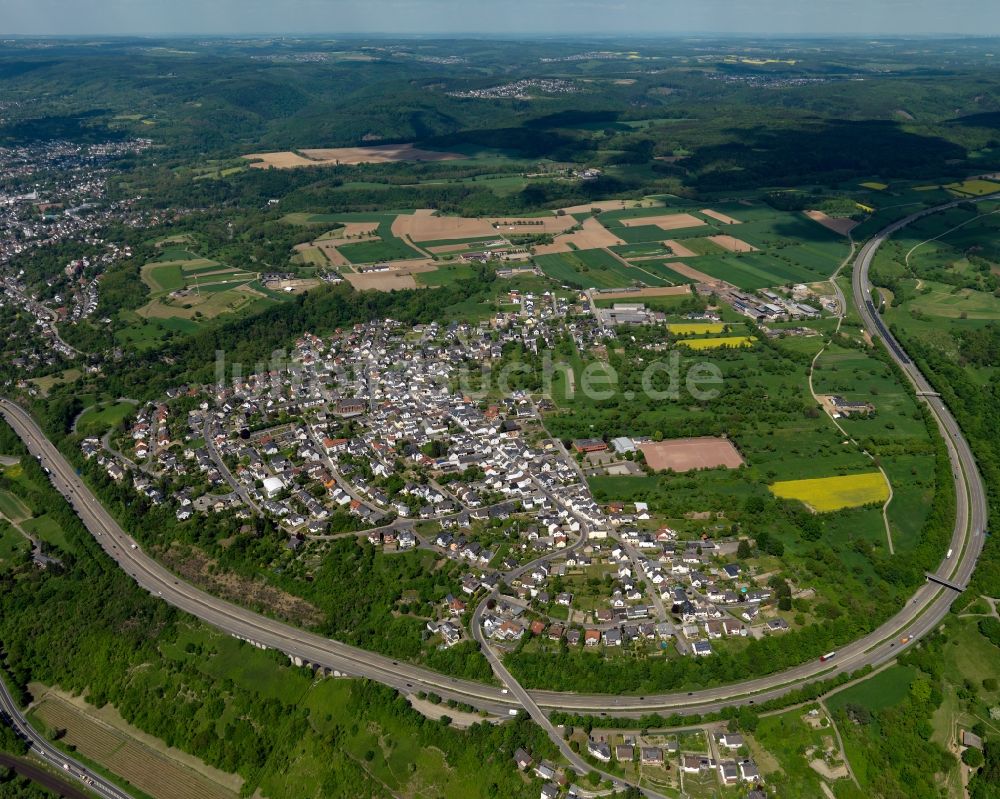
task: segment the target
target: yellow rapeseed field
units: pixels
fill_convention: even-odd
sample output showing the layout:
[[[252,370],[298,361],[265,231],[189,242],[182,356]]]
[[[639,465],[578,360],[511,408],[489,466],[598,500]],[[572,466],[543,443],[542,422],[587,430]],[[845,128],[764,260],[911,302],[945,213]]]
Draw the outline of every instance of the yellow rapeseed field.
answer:
[[[729,337],[694,339],[688,339],[678,342],[681,344],[692,349],[700,350],[724,347],[746,347],[751,346],[756,339],[752,336],[729,336]]]
[[[848,507],[857,507],[876,502],[883,503],[889,498],[889,486],[880,471],[867,473],[811,479],[793,480],[777,482],[770,487],[772,493],[781,498],[800,500],[818,512],[833,511]]]
[[[958,193],[975,196],[982,196],[1000,191],[1000,184],[982,179],[973,179],[958,183],[947,184],[946,188]]]
[[[673,334],[680,335],[715,334],[722,332],[725,328],[725,323],[709,323],[672,323],[667,325],[668,330]]]

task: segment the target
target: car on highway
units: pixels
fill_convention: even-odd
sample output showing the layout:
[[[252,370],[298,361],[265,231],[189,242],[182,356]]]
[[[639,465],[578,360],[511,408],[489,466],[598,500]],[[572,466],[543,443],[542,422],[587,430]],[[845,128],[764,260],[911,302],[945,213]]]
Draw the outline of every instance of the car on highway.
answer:
[[[832,651],[823,655],[819,659],[820,662],[826,662],[830,660],[835,657],[836,653],[835,651]]]

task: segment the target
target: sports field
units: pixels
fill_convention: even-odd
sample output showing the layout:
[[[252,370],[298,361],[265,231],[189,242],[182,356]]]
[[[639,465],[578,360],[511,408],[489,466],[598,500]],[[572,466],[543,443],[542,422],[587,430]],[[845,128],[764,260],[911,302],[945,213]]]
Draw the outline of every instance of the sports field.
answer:
[[[851,507],[858,507],[874,503],[883,503],[889,498],[889,487],[880,471],[868,473],[799,480],[791,480],[774,483],[770,488],[775,495],[782,498],[798,500],[818,512],[829,512]]]
[[[723,466],[727,468],[737,468],[743,464],[743,458],[735,447],[728,439],[712,437],[695,437],[656,442],[646,442],[638,445],[644,456],[647,464],[654,470],[670,469],[676,472],[685,472],[690,470]]]

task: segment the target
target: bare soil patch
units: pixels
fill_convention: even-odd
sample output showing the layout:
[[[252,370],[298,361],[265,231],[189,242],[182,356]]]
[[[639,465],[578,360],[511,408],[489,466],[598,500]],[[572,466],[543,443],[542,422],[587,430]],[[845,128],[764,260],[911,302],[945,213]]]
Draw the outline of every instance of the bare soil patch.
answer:
[[[596,218],[590,217],[582,223],[582,229],[557,236],[551,244],[536,245],[534,249],[536,255],[571,252],[575,250],[601,249],[626,243],[610,232]]]
[[[416,259],[392,262],[389,269],[350,273],[343,274],[354,288],[360,290],[367,290],[390,291],[408,289],[413,289],[419,287],[412,275],[419,273],[435,271],[438,267],[434,260]]]
[[[696,257],[698,254],[691,250],[682,244],[674,240],[666,240],[662,243],[671,250],[674,256],[679,257]]]
[[[468,157],[457,153],[432,151],[416,148],[411,143],[362,147],[303,149],[298,152],[285,151],[248,154],[242,157],[253,162],[250,167],[263,169],[270,168],[286,169],[313,166],[352,165],[366,163],[381,163],[407,161],[431,161],[452,160]]]
[[[368,236],[376,232],[379,226],[379,221],[366,221],[362,222],[350,222],[344,223],[344,228],[339,231],[345,238]]]
[[[470,243],[457,243],[459,244],[442,245],[429,247],[427,248],[428,252],[435,254],[445,254],[462,251],[470,248]]]
[[[848,218],[833,218],[821,211],[815,210],[808,210],[803,212],[807,217],[829,229],[841,235],[846,236],[860,223]]]
[[[688,277],[700,283],[720,283],[722,282],[711,276],[689,266],[683,262],[673,262],[664,265],[683,276]]]
[[[545,233],[559,234],[577,223],[572,217],[545,216],[528,218],[520,217],[498,218],[473,218],[442,216],[434,216],[432,212],[425,209],[411,214],[398,215],[391,228],[394,236],[416,242],[440,240],[496,237],[500,235],[537,234]]]
[[[231,573],[211,570],[218,564],[196,547],[180,547],[176,545],[157,553],[164,565],[188,581],[225,599],[246,606],[264,609],[285,621],[304,627],[311,627],[322,622],[324,617],[322,611],[306,601],[258,580],[247,578]]]
[[[366,290],[389,291],[411,289],[417,288],[416,282],[411,274],[401,274],[389,271],[388,272],[350,273],[344,275],[345,279],[349,281],[356,290]]]
[[[603,248],[624,244],[623,240],[608,231],[598,219],[592,217],[582,223],[582,229],[565,236],[566,240],[571,242],[580,250]]]
[[[741,220],[736,219],[726,214],[709,209],[702,209],[700,212],[706,216],[728,225],[741,224]]]
[[[527,217],[495,217],[489,220],[490,224],[499,232],[516,235],[521,234],[536,234],[540,233],[557,234],[565,231],[577,224],[573,218],[553,216]]]
[[[673,230],[685,228],[698,227],[708,225],[705,221],[687,213],[677,213],[657,216],[639,217],[621,220],[622,224],[627,227],[647,226],[654,225],[664,230]]]
[[[628,291],[612,291],[595,293],[596,299],[626,299],[647,297],[668,296],[685,295],[690,294],[690,288],[686,285],[673,286],[649,287]]]
[[[447,715],[451,720],[451,726],[460,729],[466,729],[476,724],[482,723],[484,719],[477,713],[471,713],[450,708],[443,703],[435,704],[425,699],[420,699],[417,695],[410,694],[405,697],[413,708],[429,719],[436,721]],[[498,723],[501,719],[493,718],[491,723]]]
[[[845,764],[841,763],[832,768],[825,760],[817,758],[810,761],[809,765],[812,769],[825,778],[833,780],[844,779],[849,777],[849,773]]]
[[[620,210],[628,208],[638,207],[642,202],[641,200],[627,199],[611,199],[598,200],[561,209],[567,214],[584,214],[593,212],[594,208],[602,211],[615,210]]]
[[[454,160],[468,157],[458,153],[428,150],[415,147],[413,144],[392,144],[360,147],[303,149],[299,152],[316,162],[327,164],[343,164],[380,163],[406,161],[431,161]]]
[[[457,217],[434,216],[428,211],[418,211],[413,214],[398,215],[392,226],[393,235],[404,240],[408,238],[415,241],[426,241],[495,236],[498,232],[488,220]]]
[[[731,252],[739,253],[757,252],[757,248],[744,241],[729,235],[721,234],[706,237],[708,240]]]
[[[250,168],[264,169],[273,168],[284,169],[315,165],[316,163],[291,151],[281,152],[253,153],[242,157],[251,161]]]
[[[333,266],[349,266],[351,262],[337,249],[336,240],[319,240],[314,243],[324,254]]]
[[[645,457],[647,464],[655,470],[670,469],[676,472],[685,472],[690,470],[723,466],[727,468],[737,468],[744,463],[742,456],[728,439],[712,437],[680,438],[668,441],[642,443],[638,445]]]

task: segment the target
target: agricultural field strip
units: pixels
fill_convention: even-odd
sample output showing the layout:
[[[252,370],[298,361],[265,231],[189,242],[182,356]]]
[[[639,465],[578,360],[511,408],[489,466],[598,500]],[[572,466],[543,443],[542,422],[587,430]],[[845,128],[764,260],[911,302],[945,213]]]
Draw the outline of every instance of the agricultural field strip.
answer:
[[[166,755],[149,747],[125,733],[85,714],[65,702],[46,697],[32,712],[51,728],[67,729],[66,742],[75,746],[82,755],[103,765],[138,788],[160,799],[235,799],[236,794]]]

